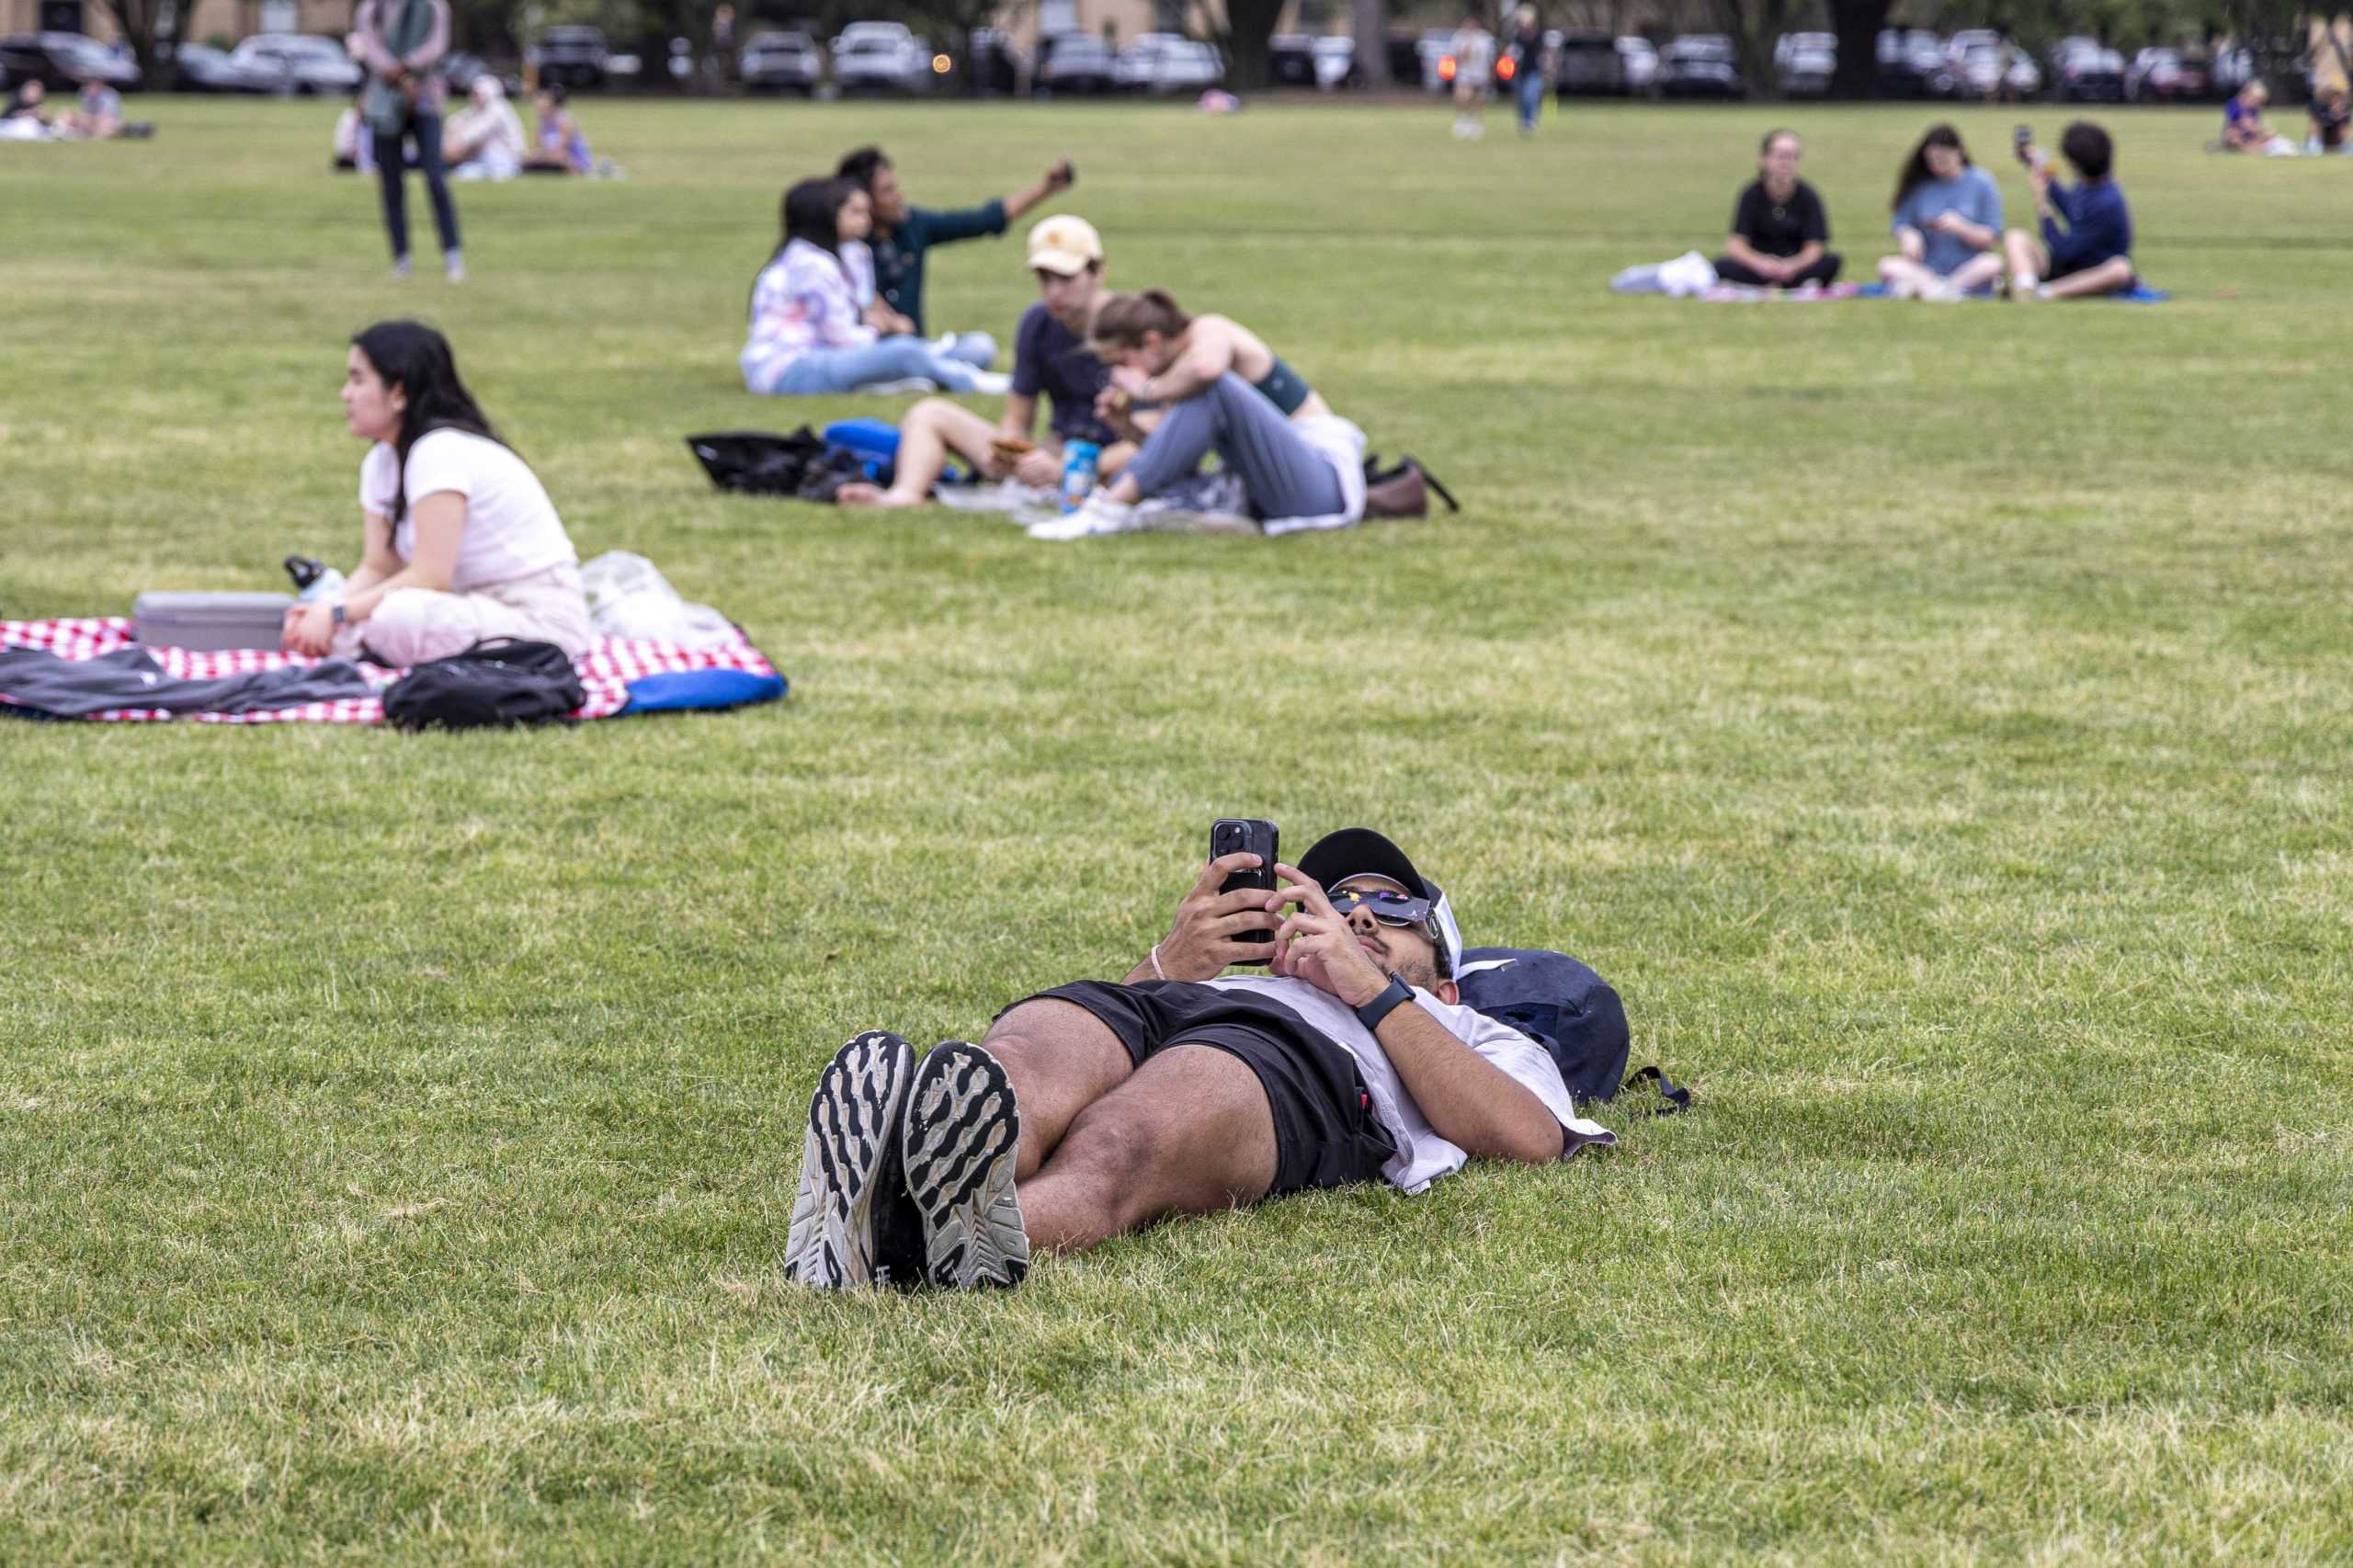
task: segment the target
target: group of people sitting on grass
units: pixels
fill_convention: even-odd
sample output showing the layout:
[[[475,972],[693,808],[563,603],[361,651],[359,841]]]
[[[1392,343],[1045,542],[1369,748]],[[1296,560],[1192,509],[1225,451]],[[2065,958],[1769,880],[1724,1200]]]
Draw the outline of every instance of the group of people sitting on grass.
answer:
[[[2269,96],[2266,84],[2252,80],[2225,103],[2223,125],[2217,151],[2268,156],[2286,156],[2353,153],[2347,135],[2348,118],[2353,116],[2345,87],[2330,84],[2317,86],[2307,104],[2308,135],[2302,146],[2272,129],[2264,117]]]
[[[537,135],[529,137],[500,79],[486,72],[473,78],[465,106],[449,115],[438,135],[441,164],[452,179],[502,181],[524,174],[587,176],[613,171],[594,155],[560,85],[542,86],[533,97]],[[374,173],[381,153],[357,100],[339,116],[333,132],[334,166],[341,172]],[[404,153],[406,168],[414,170],[425,167],[422,150]]]
[[[61,113],[51,113],[44,83],[36,77],[19,85],[0,107],[0,140],[105,140],[126,134],[146,134],[149,128],[124,122],[120,97],[117,90],[94,77],[83,79],[71,107]]]
[[[1155,513],[1196,498],[1191,487],[1210,452],[1223,459],[1221,508],[1247,513],[1271,532],[1345,526],[1363,517],[1365,438],[1248,327],[1222,315],[1189,313],[1165,290],[1117,295],[1106,289],[1102,238],[1085,219],[1061,214],[1034,225],[1025,251],[1040,296],[1017,324],[1011,374],[991,373],[995,342],[984,334],[923,335],[923,257],[929,245],[1004,231],[1008,222],[1072,183],[1071,165],[1058,163],[1037,187],[966,211],[938,211],[907,205],[889,160],[872,148],[850,154],[835,178],[801,181],[784,194],[782,241],[754,283],[741,369],[751,391],[799,396],[927,382],[951,392],[1004,393],[1006,406],[995,423],[942,396],[918,403],[902,425],[891,485],[847,484],[835,495],[840,505],[895,507],[922,504],[956,457],[983,478],[1045,489],[1063,477],[1066,445],[1082,441],[1098,449],[1096,486],[1068,514],[1030,526],[1032,538],[1064,540],[1149,527]],[[1046,434],[1036,430],[1040,395],[1051,405]]]
[[[1990,173],[1973,162],[1959,132],[1949,124],[1933,126],[1905,160],[1894,192],[1891,227],[1898,252],[1878,262],[1879,279],[1894,297],[1945,301],[1990,296],[2005,289],[2013,300],[2080,298],[2134,289],[2130,211],[2112,176],[2113,144],[2103,128],[2079,120],[2062,136],[2061,153],[2079,177],[2072,187],[2059,181],[2048,154],[2024,139],[2018,145],[2040,222],[2039,232],[2004,228],[2000,191]],[[1759,148],[1758,176],[1740,192],[1724,253],[1713,264],[1720,281],[1783,290],[1821,289],[1837,280],[1843,258],[1828,248],[1829,224],[1821,197],[1798,173],[1803,144],[1793,131],[1776,130]]]

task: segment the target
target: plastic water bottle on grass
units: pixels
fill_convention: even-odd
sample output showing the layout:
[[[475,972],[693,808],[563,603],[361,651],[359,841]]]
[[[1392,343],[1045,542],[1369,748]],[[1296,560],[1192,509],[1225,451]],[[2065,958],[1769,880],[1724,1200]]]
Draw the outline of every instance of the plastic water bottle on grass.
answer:
[[[1061,510],[1065,514],[1076,511],[1095,487],[1099,469],[1100,447],[1098,443],[1082,440],[1068,442],[1061,488]]]

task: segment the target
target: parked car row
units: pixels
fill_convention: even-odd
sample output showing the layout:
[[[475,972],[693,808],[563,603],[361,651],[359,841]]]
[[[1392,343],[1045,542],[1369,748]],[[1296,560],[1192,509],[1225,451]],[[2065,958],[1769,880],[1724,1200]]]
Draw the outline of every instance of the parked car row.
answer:
[[[2230,96],[2253,75],[2245,49],[2203,52],[2153,46],[2131,59],[2086,36],[2060,39],[2041,62],[1994,29],[1964,29],[1944,38],[1927,28],[1889,28],[1876,36],[1875,75],[1881,97],[2016,101],[2042,96],[2076,102],[2188,102]],[[1227,62],[1215,46],[1172,33],[1144,33],[1119,50],[1092,33],[1064,32],[1041,39],[1034,64],[1025,62],[1006,35],[985,28],[972,32],[966,69],[986,91],[1049,96],[1191,96],[1223,83]],[[955,62],[900,22],[851,22],[822,50],[807,32],[779,30],[754,33],[736,53],[738,78],[748,91],[814,96],[827,80],[842,94],[926,94],[956,72]],[[1740,98],[1750,94],[1733,40],[1722,34],[1682,35],[1660,48],[1639,37],[1566,29],[1548,33],[1557,95]],[[363,77],[338,38],[291,33],[250,36],[229,51],[187,42],[161,51],[161,85],[184,92],[284,96],[348,94]],[[142,85],[142,73],[124,53],[75,32],[35,32],[0,36],[0,85],[38,78],[56,91],[92,76],[125,91]],[[638,59],[612,51],[597,28],[551,27],[526,55],[540,82],[596,89],[639,74]],[[1273,85],[1332,90],[1362,85],[1352,38],[1279,35],[1270,43],[1269,74]],[[1796,99],[1826,97],[1836,74],[1837,38],[1828,32],[1793,31],[1779,38],[1772,64],[1780,96]],[[1445,91],[1455,74],[1450,30],[1392,38],[1388,58],[1392,78]],[[452,85],[461,91],[491,66],[474,56],[455,53],[448,62]]]

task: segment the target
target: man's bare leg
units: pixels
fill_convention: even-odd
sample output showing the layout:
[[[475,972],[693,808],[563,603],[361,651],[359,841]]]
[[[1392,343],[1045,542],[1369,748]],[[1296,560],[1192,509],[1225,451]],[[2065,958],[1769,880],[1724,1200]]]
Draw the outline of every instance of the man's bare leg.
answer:
[[[1279,1158],[1272,1113],[1258,1076],[1245,1062],[1216,1047],[1182,1043],[1165,1049],[1076,1118],[1042,1169],[1017,1186],[1022,1218],[1031,1246],[1076,1252],[1167,1215],[1213,1212],[1256,1201],[1271,1189]]]
[[[988,460],[995,426],[981,416],[944,398],[928,398],[917,403],[902,422],[892,484],[886,490],[870,483],[843,484],[836,493],[837,505],[898,508],[922,505],[944,471],[948,453],[952,450],[978,468]]]
[[[2046,287],[2051,299],[2080,298],[2119,291],[2131,286],[2135,276],[2129,257],[2117,256],[2083,270],[2052,281]]]
[[[1062,1142],[1076,1118],[1129,1079],[1135,1071],[1126,1048],[1109,1027],[1077,1005],[1051,997],[1027,1001],[1008,1010],[993,1025],[982,1043],[1004,1067],[1018,1104],[1021,1128],[1016,1171],[1017,1181],[1025,1181],[1037,1172]]]

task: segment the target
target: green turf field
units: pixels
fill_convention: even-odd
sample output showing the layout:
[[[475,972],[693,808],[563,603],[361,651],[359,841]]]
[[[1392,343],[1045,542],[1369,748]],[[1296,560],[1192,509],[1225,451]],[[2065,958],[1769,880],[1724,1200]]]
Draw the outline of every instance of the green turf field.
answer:
[[[462,189],[472,283],[389,283],[369,187],[324,173],[330,108],[144,98],[153,143],[0,148],[0,617],[122,613],[142,587],[271,587],[287,550],[354,557],[358,460],[334,400],[348,334],[391,313],[432,319],[589,554],[629,547],[742,621],[795,682],[790,701],[738,714],[431,739],[340,728],[8,724],[0,737],[0,1561],[2342,1561],[2353,1553],[2353,1091],[2346,416],[2353,164],[2206,158],[2206,115],[2112,116],[2145,270],[2170,305],[1700,307],[1606,294],[1614,269],[1715,243],[1764,128],[1796,122],[1852,272],[1869,267],[1915,109],[1590,110],[1464,146],[1430,109],[585,106],[586,130],[631,180]],[[1639,1050],[1698,1084],[1703,1112],[1668,1122],[1619,1111],[1620,1151],[1554,1170],[1477,1168],[1418,1199],[1359,1190],[1176,1225],[1041,1267],[1009,1298],[813,1298],[774,1278],[814,1071],[858,1027],[963,1036],[1029,989],[1125,971],[1160,934],[1217,814],[1273,815],[1293,845],[1357,821],[1388,827],[1453,892],[1472,940],[1565,947],[1620,983]],[[1006,189],[1067,153],[1119,281],[1250,322],[1387,452],[1415,451],[1465,496],[1461,517],[1279,541],[1140,536],[1058,548],[945,512],[884,519],[711,494],[678,437],[853,411],[747,398],[733,357],[781,184],[880,139],[921,201]],[[1009,329],[1030,290],[1015,242],[935,254],[933,325]],[[1959,117],[2024,215],[2005,109]]]

